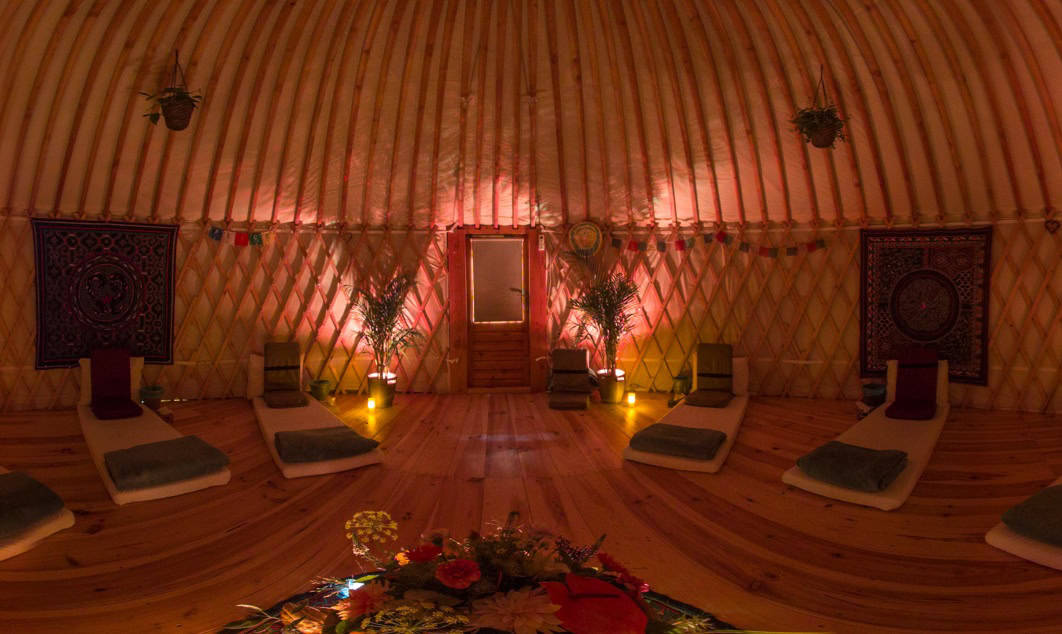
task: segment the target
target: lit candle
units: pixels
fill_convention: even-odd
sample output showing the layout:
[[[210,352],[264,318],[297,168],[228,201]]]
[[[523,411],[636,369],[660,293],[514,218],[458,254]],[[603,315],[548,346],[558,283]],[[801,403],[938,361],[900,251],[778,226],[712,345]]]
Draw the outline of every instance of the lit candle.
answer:
[[[628,406],[634,406],[636,402],[636,396],[634,392],[628,392],[626,399]]]
[[[367,408],[371,410],[375,409],[376,405],[376,400],[373,398],[369,398],[367,402]]]

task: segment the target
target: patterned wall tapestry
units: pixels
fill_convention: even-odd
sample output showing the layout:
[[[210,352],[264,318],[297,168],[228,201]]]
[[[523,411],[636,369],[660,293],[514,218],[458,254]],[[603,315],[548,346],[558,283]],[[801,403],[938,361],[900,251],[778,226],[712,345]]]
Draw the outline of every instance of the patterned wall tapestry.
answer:
[[[948,359],[951,381],[987,385],[988,288],[990,264],[991,228],[965,230],[862,230],[861,338],[860,345],[862,376],[881,376],[884,372],[887,359],[894,358],[905,346],[924,345],[936,348],[941,358]]]
[[[108,223],[33,219],[37,283],[37,344],[36,367],[41,369],[73,366],[95,348],[116,346],[129,348],[134,355],[145,357],[146,363],[167,364],[172,362],[175,253],[177,226],[128,223]]]

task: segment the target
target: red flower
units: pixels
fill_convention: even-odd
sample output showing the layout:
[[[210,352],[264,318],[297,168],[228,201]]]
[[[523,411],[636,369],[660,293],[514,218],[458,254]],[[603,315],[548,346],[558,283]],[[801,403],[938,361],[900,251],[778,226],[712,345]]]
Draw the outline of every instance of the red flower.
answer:
[[[649,586],[647,582],[635,576],[631,575],[628,571],[624,570],[620,574],[618,578],[619,581],[626,586],[634,593],[638,595],[643,594],[649,591]]]
[[[628,573],[627,569],[614,558],[610,555],[604,552],[598,552],[597,557],[602,564],[605,570],[621,573]]]
[[[433,544],[428,543],[409,550],[405,553],[407,557],[411,562],[420,563],[425,563],[434,559],[442,552],[442,548],[438,547]]]
[[[436,569],[435,576],[439,581],[448,587],[456,589],[465,589],[481,578],[481,572],[476,562],[464,559],[457,559],[442,564]]]
[[[599,634],[606,632],[613,634],[644,634],[648,621],[646,613],[621,589],[603,580],[568,573],[564,582],[540,582],[541,586],[546,589],[551,602],[562,607],[555,613],[563,626],[574,634]]]

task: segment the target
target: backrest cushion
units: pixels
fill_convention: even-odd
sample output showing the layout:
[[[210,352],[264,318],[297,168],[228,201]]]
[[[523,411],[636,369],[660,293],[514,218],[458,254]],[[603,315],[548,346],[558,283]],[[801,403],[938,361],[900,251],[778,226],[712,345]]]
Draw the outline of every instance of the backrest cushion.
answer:
[[[903,404],[931,404],[936,402],[938,371],[938,357],[936,351],[928,348],[917,347],[906,350],[898,356],[898,362],[896,382],[895,402]]]
[[[294,342],[270,342],[265,344],[264,381],[264,392],[301,390],[301,355],[298,343]]]
[[[78,405],[89,406],[92,401],[91,359],[83,358],[79,360],[80,372],[80,388]],[[144,364],[144,357],[130,357],[130,399],[138,402]]]
[[[697,389],[722,391],[732,393],[733,389],[733,372],[732,349],[730,344],[708,343],[702,343],[698,345],[696,362],[697,372]]]
[[[131,384],[130,355],[128,349],[118,348],[106,348],[93,351],[91,357],[91,391],[92,403],[115,399],[127,399],[131,397]]]
[[[554,373],[563,372],[575,372],[586,373],[588,369],[587,356],[587,351],[584,349],[554,349],[552,353],[552,369]]]

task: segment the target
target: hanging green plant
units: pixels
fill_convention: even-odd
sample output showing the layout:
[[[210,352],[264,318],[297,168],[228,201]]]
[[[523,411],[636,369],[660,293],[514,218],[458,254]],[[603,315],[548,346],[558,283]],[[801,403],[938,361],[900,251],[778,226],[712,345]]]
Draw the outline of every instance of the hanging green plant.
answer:
[[[153,94],[141,92],[151,105],[150,109],[143,115],[153,124],[157,124],[161,116],[169,130],[179,131],[188,127],[192,114],[202,99],[202,95],[188,90],[177,52],[175,50],[175,61],[169,85],[161,91]]]
[[[796,126],[796,130],[803,136],[804,140],[819,148],[833,148],[838,140],[845,141],[844,126],[844,120],[839,116],[836,106],[830,102],[827,96],[822,76],[822,69],[820,66],[820,77],[813,105],[799,110],[790,122]]]

